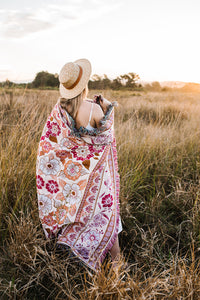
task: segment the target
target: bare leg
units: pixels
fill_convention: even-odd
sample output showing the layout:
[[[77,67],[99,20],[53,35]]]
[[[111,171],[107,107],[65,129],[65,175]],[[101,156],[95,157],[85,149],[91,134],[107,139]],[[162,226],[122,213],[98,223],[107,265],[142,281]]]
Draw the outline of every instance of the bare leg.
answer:
[[[113,245],[110,251],[112,261],[117,263],[119,259],[120,255],[120,250],[118,236],[117,237],[114,244]]]

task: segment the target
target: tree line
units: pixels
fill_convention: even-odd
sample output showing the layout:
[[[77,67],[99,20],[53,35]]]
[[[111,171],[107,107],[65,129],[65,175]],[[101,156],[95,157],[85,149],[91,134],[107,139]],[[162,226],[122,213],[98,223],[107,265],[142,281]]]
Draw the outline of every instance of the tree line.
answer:
[[[196,92],[200,92],[200,84],[194,83],[186,83],[183,87],[179,88],[172,88],[168,86],[162,87],[158,81],[153,82],[144,84],[138,83],[140,78],[138,74],[131,72],[130,73],[121,75],[111,80],[105,73],[102,77],[96,74],[92,76],[88,83],[89,89],[93,89],[102,90],[106,89],[119,90],[126,90],[153,91],[162,92],[173,90],[188,92],[192,91]],[[58,74],[52,74],[46,71],[42,71],[37,73],[33,81],[29,83],[20,83],[18,84],[11,81],[7,80],[3,82],[0,82],[0,87],[9,88],[17,87],[34,89],[32,88],[43,89],[58,89],[59,85]]]
[[[107,75],[105,74],[102,76],[96,75],[98,74],[93,75],[89,81],[88,85],[89,89],[112,89],[116,90],[123,89],[133,89],[142,88],[142,85],[137,83],[140,78],[138,74],[131,72],[130,73],[122,75],[119,76],[114,79],[109,79]],[[59,86],[58,74],[52,74],[48,72],[44,71],[42,71],[37,73],[33,81],[27,84],[22,83],[18,84],[12,82],[8,80],[5,81],[0,83],[0,87],[5,86],[9,87],[13,86],[17,86],[21,87],[26,86],[29,88],[58,88]]]

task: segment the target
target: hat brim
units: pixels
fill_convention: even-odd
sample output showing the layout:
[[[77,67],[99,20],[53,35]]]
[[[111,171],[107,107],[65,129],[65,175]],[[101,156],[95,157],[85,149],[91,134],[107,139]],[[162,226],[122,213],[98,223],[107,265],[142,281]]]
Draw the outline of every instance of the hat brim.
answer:
[[[78,65],[82,67],[82,75],[80,80],[76,86],[72,89],[66,89],[61,82],[59,88],[61,97],[68,99],[69,99],[73,98],[77,96],[83,91],[87,84],[90,78],[91,74],[91,63],[86,59],[80,59],[75,61]]]

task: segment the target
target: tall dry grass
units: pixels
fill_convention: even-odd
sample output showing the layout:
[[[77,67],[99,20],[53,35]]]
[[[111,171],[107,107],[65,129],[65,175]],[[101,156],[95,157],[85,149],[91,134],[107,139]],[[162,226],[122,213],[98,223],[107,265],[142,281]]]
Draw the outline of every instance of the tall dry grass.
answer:
[[[106,260],[101,272],[95,274],[81,265],[64,251],[56,248],[55,241],[49,242],[45,240],[38,218],[35,178],[35,164],[37,148],[43,126],[58,96],[57,91],[42,91],[14,90],[12,98],[10,91],[0,90],[0,160],[1,166],[0,197],[1,246],[0,265],[0,294],[2,299],[142,299],[198,299],[200,294],[199,267],[199,195],[200,153],[199,129],[200,106],[198,94],[164,93],[144,93],[104,91],[104,96],[111,100],[117,100],[119,104],[115,114],[115,126],[118,151],[119,169],[121,180],[121,189],[120,193],[122,222],[124,230],[120,235],[120,244],[128,266],[124,268],[124,257],[117,272],[112,269],[109,256]]]

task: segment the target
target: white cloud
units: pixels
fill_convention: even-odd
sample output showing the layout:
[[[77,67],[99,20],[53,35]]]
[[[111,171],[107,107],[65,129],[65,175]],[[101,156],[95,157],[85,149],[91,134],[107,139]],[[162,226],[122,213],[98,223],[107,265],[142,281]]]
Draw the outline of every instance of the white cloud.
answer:
[[[22,13],[18,11],[11,11],[6,13],[7,16],[1,24],[1,31],[3,35],[4,36],[9,38],[9,37],[13,38],[11,37],[17,38],[25,36],[26,34],[35,32],[43,30],[48,28],[52,26],[52,24],[46,21],[36,19],[34,15],[29,13]]]
[[[20,38],[25,37],[31,34],[50,29],[64,23],[65,28],[85,22],[91,19],[97,19],[101,16],[114,10],[119,7],[120,3],[116,0],[116,1],[111,0],[110,2],[95,0],[71,0],[65,1],[61,0],[56,2],[52,1],[47,5],[34,10],[29,7],[29,8],[10,10],[6,9],[0,10],[0,36],[5,39]]]
[[[49,29],[54,26],[55,26],[55,22],[57,17],[56,12],[50,9],[46,10],[40,9],[33,13],[28,10],[21,11],[19,10],[10,10],[8,11],[4,10],[0,11],[0,32],[3,38],[18,38],[23,37],[32,33],[33,33]],[[68,18],[70,19],[73,17],[69,15]]]

